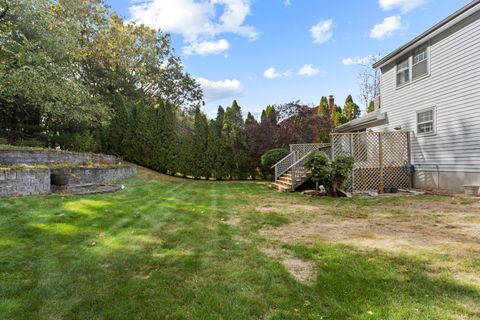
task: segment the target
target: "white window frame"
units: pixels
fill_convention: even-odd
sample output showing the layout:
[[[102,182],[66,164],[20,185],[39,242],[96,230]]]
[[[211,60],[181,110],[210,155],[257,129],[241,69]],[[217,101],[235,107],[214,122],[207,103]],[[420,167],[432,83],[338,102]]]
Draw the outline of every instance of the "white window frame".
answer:
[[[408,84],[412,81],[412,75],[411,62],[411,58],[410,56],[408,57],[403,59],[399,59],[396,64],[396,74],[395,79],[397,88],[403,87],[404,86]],[[398,84],[398,74],[401,72],[405,72],[403,71],[408,70],[409,74],[409,80],[405,82],[402,84]],[[405,67],[401,69],[399,69],[399,64],[400,64],[405,61],[408,61],[408,67]]]
[[[411,58],[412,62],[411,67],[411,81],[416,81],[423,78],[424,77],[429,75],[430,71],[430,52],[429,48],[430,48],[429,44],[427,44],[423,46],[420,46],[412,52]],[[413,67],[423,62],[426,61],[426,66],[427,70],[425,74],[423,74],[416,79],[413,79]],[[413,59],[416,54],[421,50],[419,49],[423,49],[420,51],[425,51],[425,59],[420,61],[416,63],[414,63]]]
[[[432,107],[428,108],[419,110],[416,111],[416,120],[415,118],[417,136],[421,137],[425,136],[429,136],[436,135],[437,131],[437,112],[436,107]],[[431,112],[430,111],[432,112],[432,119],[431,121],[419,122],[418,120],[419,114],[427,112]],[[422,124],[429,123],[431,122],[432,124],[432,132],[425,133],[421,133],[418,127]]]
[[[404,56],[396,61],[395,71],[396,69],[395,80],[396,88],[398,89],[425,78],[430,76],[431,53],[430,48],[430,42],[427,42],[418,46],[413,50],[409,53],[408,57]],[[413,79],[413,57],[417,51],[425,46],[426,51],[427,69],[427,73],[423,75],[418,77],[417,79]],[[399,72],[398,65],[405,60],[409,60],[409,81],[402,84],[398,85],[397,77]],[[404,70],[406,69],[402,69],[402,71]]]

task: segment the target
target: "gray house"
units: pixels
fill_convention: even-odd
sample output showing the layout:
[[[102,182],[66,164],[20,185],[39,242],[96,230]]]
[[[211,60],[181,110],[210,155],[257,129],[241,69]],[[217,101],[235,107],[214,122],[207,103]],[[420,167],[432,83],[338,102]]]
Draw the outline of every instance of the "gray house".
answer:
[[[373,67],[381,70],[380,90],[381,94],[378,107],[374,112],[338,127],[335,132],[388,131],[410,130],[410,149],[412,162],[415,167],[415,186],[422,188],[435,188],[453,190],[462,190],[464,185],[480,185],[480,0],[474,0],[417,37],[380,60]]]

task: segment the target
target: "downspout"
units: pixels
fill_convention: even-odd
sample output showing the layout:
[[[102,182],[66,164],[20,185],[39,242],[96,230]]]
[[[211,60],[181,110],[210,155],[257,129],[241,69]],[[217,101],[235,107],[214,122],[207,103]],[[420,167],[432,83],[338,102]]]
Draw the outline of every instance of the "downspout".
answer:
[[[440,190],[440,177],[439,166],[438,164],[434,165],[436,166],[437,172],[437,189]]]

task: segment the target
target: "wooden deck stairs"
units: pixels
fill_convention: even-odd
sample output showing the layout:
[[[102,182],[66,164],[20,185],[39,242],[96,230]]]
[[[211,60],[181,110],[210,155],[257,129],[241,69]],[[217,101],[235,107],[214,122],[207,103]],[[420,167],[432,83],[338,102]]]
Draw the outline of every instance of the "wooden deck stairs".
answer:
[[[272,187],[283,192],[293,192],[311,178],[311,173],[304,165],[309,155],[314,151],[321,150],[331,155],[331,144],[297,144],[293,145],[290,145],[290,153],[271,168],[275,168],[275,182],[271,184]]]
[[[308,171],[297,167],[295,177],[295,184],[292,183],[292,171],[291,169],[286,172],[279,177],[278,177],[276,181],[271,184],[272,187],[282,192],[291,192],[293,191],[304,183],[311,178],[311,173]]]

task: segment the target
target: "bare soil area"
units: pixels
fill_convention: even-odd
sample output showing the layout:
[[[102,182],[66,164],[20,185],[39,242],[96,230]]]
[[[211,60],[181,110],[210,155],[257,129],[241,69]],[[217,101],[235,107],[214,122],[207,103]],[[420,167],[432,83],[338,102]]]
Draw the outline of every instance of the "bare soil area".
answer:
[[[376,249],[395,254],[402,254],[413,255],[426,259],[432,259],[431,267],[433,273],[446,269],[454,274],[455,278],[480,285],[480,266],[475,267],[480,261],[480,202],[464,204],[454,198],[447,201],[408,201],[391,205],[384,202],[380,204],[366,206],[359,204],[345,205],[336,207],[335,203],[330,206],[320,205],[294,205],[286,209],[297,213],[301,210],[303,214],[294,216],[294,222],[278,227],[267,226],[261,230],[261,234],[271,240],[286,243],[298,243],[310,245],[321,242],[330,242],[356,246],[366,249]],[[256,209],[260,213],[275,211],[281,212],[283,204],[272,204],[267,207],[261,206]]]
[[[305,260],[300,259],[292,255],[287,251],[283,249],[272,246],[267,246],[269,247],[264,248],[264,252],[271,258],[279,261],[292,276],[299,281],[304,282],[309,282],[315,280],[315,266],[313,262]]]

